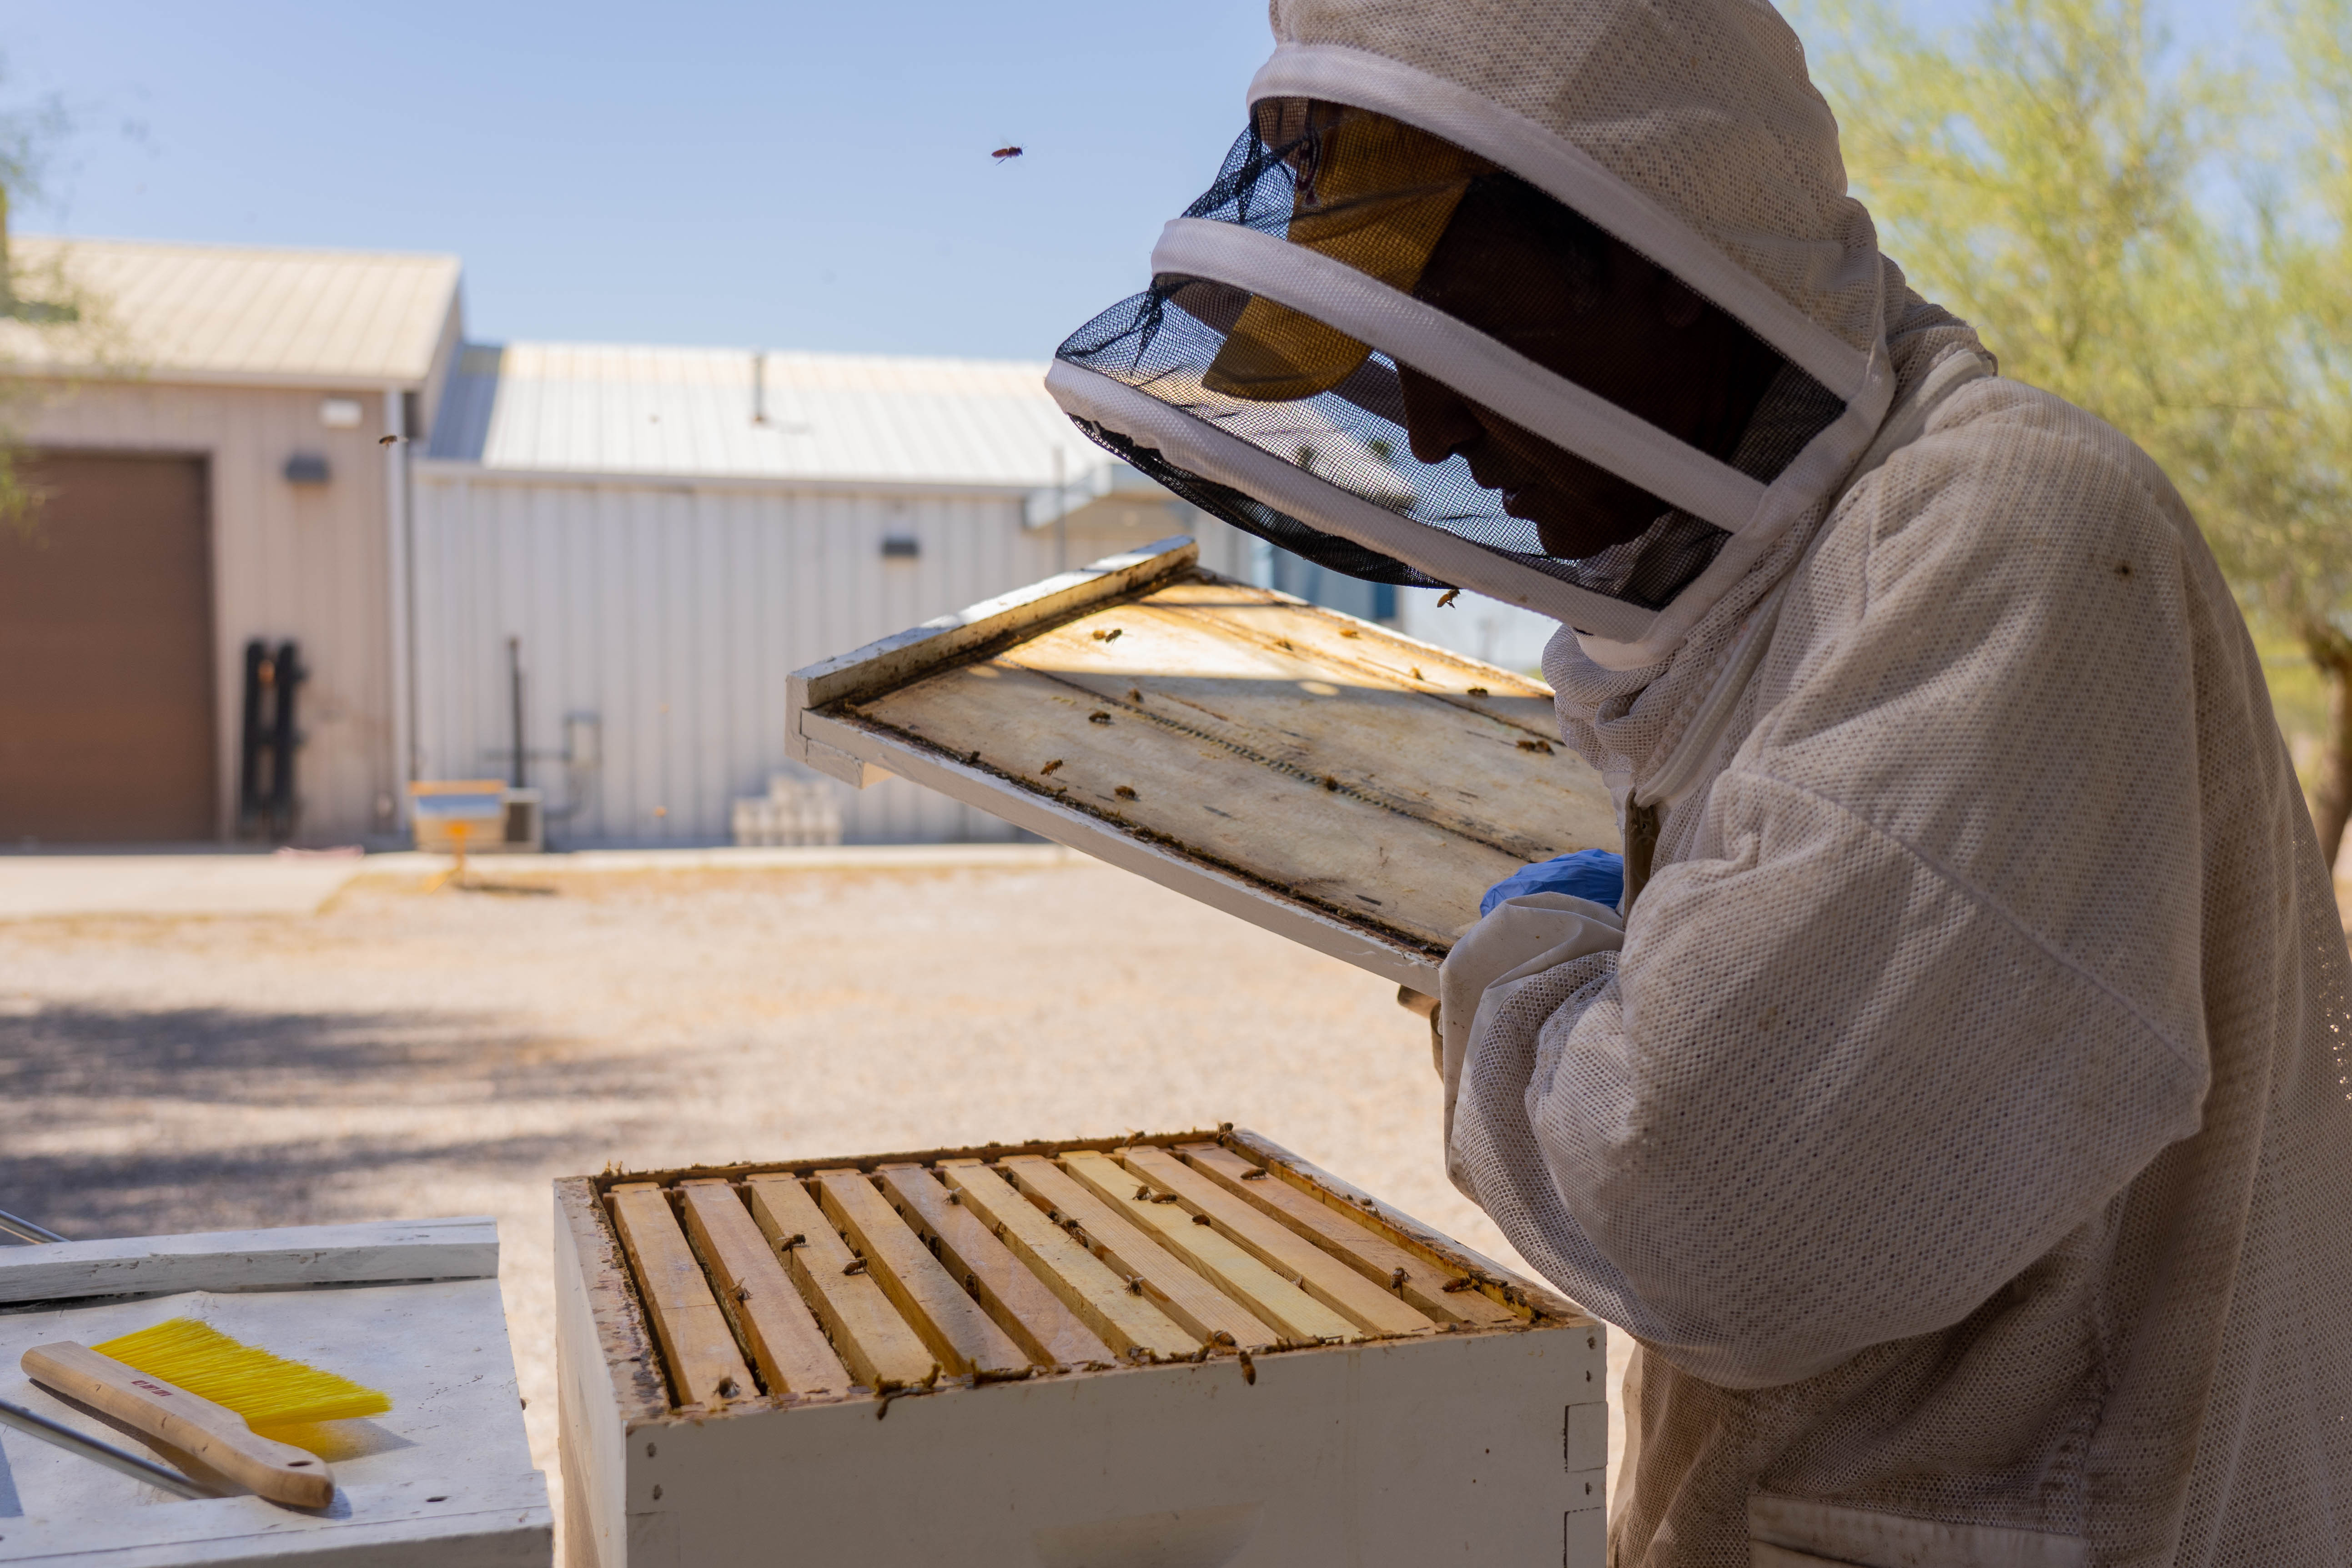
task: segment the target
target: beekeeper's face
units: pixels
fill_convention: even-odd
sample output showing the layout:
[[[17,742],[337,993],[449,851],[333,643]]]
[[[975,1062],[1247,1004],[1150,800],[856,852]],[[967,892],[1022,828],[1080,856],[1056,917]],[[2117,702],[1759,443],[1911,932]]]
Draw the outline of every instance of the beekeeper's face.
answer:
[[[1426,264],[1413,295],[1714,456],[1728,458],[1778,363],[1732,320],[1638,253],[1599,230],[1562,228],[1516,179],[1490,176],[1472,183]],[[1546,553],[1582,558],[1642,534],[1660,515],[1663,504],[1642,488],[1539,437],[1407,365],[1398,366],[1413,456],[1427,464],[1460,455],[1479,484],[1500,492],[1507,512],[1536,524]]]

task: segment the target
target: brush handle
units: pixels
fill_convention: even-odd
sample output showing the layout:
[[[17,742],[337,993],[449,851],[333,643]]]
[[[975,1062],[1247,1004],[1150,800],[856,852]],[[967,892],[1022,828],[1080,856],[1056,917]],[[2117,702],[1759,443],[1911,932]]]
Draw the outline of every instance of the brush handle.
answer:
[[[257,1435],[236,1413],[74,1342],[64,1342],[29,1348],[21,1357],[22,1371],[35,1382],[98,1409],[193,1457],[266,1499],[297,1507],[321,1508],[332,1500],[335,1485],[326,1462],[302,1449]]]

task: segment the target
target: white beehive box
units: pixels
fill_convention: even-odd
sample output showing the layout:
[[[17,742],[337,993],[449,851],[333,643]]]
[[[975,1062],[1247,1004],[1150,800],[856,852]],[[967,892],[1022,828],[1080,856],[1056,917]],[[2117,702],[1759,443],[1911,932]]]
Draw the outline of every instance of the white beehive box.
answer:
[[[577,1568],[717,1568],[734,1563],[1166,1568],[1540,1563],[1599,1568],[1604,1552],[1605,1331],[1573,1307],[1255,1136],[1225,1131],[564,1180],[556,1184],[559,1360],[569,1560]]]
[[[334,1503],[319,1511],[283,1507],[247,1494],[185,1500],[12,1429],[0,1429],[0,1563],[58,1568],[159,1568],[170,1563],[280,1568],[521,1568],[551,1562],[551,1521],[543,1478],[530,1464],[499,1287],[496,1223],[481,1218],[300,1227],[0,1248],[0,1396],[175,1468],[188,1461],[24,1379],[17,1363],[26,1348],[65,1339],[90,1344],[174,1317],[196,1317],[236,1339],[341,1373],[393,1396],[389,1414],[306,1428],[299,1441],[329,1459],[338,1483]]]

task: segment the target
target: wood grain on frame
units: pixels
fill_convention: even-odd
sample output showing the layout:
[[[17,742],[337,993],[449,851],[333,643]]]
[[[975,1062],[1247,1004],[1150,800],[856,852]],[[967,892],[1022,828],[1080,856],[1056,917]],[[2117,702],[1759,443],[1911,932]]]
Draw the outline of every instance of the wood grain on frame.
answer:
[[[1030,1358],[943,1267],[861,1171],[819,1171],[816,1179],[824,1214],[856,1244],[868,1262],[870,1274],[900,1313],[950,1371],[966,1375],[1021,1375],[1029,1371]]]
[[[959,1279],[995,1321],[1039,1365],[1081,1365],[1113,1363],[1116,1353],[1024,1263],[959,1196],[951,1195],[936,1176],[918,1166],[885,1166],[877,1173],[884,1189],[916,1234],[933,1247],[940,1265]]]
[[[1202,1343],[1121,1276],[976,1158],[940,1161],[939,1175],[1020,1261],[1089,1328],[1119,1353],[1139,1351],[1159,1357],[1190,1356]]]
[[[1137,1196],[1139,1182],[1108,1154],[1076,1151],[1064,1162],[1070,1174],[1227,1296],[1275,1327],[1291,1342],[1304,1343],[1360,1338],[1357,1325],[1304,1292],[1293,1279],[1278,1274],[1208,1224],[1195,1224],[1194,1215],[1179,1206]]]
[[[718,1286],[719,1300],[771,1394],[805,1394],[845,1391],[851,1384],[849,1373],[731,1184],[720,1177],[683,1181],[677,1185],[688,1237]]]
[[[1139,1282],[1147,1294],[1185,1330],[1204,1342],[1223,1333],[1238,1349],[1276,1345],[1284,1336],[1229,1298],[1055,1164],[1043,1156],[1017,1156],[1003,1163],[1003,1171],[1024,1194],[1047,1207],[1049,1218],[1076,1223],[1088,1247],[1115,1271]]]
[[[1385,1334],[1424,1332],[1434,1324],[1391,1288],[1391,1280],[1375,1282],[1164,1149],[1148,1146],[1118,1152],[1118,1156],[1135,1177],[1160,1191],[1174,1194],[1180,1208],[1210,1218],[1214,1229],[1286,1279],[1295,1279],[1305,1292],[1369,1332]]]
[[[677,1404],[706,1405],[754,1395],[754,1385],[727,1321],[660,1186],[648,1182],[615,1184],[607,1195],[615,1226],[627,1253],[671,1378]]]
[[[745,1182],[751,1215],[769,1242],[779,1249],[802,1296],[826,1329],[835,1348],[863,1384],[881,1392],[921,1384],[934,1376],[937,1363],[930,1350],[903,1320],[867,1270],[850,1271],[858,1260],[796,1177],[788,1173],[753,1174]]]

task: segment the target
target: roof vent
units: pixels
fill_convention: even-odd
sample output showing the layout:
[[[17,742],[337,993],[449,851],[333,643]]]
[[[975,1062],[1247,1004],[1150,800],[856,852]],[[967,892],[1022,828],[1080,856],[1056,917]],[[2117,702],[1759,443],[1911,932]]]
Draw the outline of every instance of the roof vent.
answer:
[[[324,485],[329,481],[330,470],[327,458],[317,453],[299,452],[288,457],[283,470],[284,478],[289,483],[296,485]]]
[[[920,542],[915,536],[894,534],[884,537],[881,545],[881,554],[886,559],[914,559],[920,555]]]

